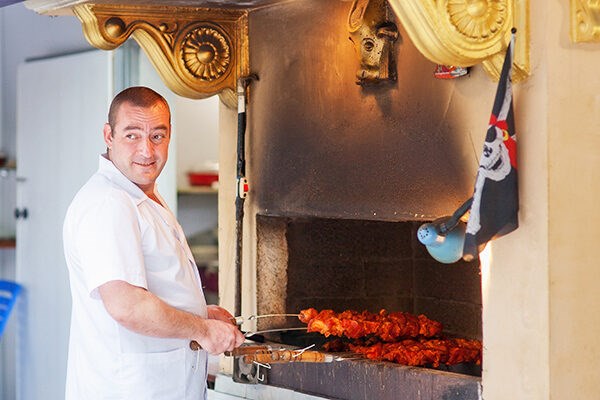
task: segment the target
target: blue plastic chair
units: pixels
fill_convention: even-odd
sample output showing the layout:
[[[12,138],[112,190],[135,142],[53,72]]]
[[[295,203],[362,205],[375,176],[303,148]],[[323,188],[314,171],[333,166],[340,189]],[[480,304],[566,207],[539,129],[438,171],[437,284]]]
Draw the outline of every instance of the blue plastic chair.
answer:
[[[0,338],[2,335],[4,330],[10,314],[17,298],[22,289],[21,285],[14,282],[8,281],[0,280]]]

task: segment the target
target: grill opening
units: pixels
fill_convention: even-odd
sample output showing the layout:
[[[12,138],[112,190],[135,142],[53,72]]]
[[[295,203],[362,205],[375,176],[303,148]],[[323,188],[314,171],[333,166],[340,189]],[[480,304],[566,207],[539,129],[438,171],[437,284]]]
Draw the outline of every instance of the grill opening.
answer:
[[[480,267],[477,261],[469,263],[462,261],[447,266],[432,259],[416,237],[416,231],[423,221],[406,221],[400,222],[257,215],[257,314],[296,313],[305,308],[330,309],[339,312],[349,309],[376,313],[383,309],[424,315],[443,324],[444,336],[482,340],[482,309]],[[409,397],[417,394],[422,398],[442,398],[445,392],[458,394],[460,399],[477,399],[482,366],[467,364],[433,367],[409,367],[388,362],[377,362],[363,358],[325,364],[299,363],[273,366],[269,373],[269,384],[319,395],[352,399],[395,398],[400,392]],[[320,334],[288,331],[266,336],[269,341],[302,347],[314,344],[319,348],[327,340]],[[259,330],[305,326],[294,318],[270,318],[257,320]]]
[[[441,322],[446,335],[482,340],[481,314],[482,310],[480,269],[477,261],[468,263],[463,261],[452,264],[442,264],[432,259],[416,237],[416,232],[422,221],[397,222],[291,217],[279,217],[259,215],[257,219],[257,309],[259,314],[278,313],[296,313],[311,306],[319,310],[327,308],[340,312],[347,309],[366,310],[375,313],[382,309],[420,314]],[[260,329],[289,326],[290,320],[261,320]]]

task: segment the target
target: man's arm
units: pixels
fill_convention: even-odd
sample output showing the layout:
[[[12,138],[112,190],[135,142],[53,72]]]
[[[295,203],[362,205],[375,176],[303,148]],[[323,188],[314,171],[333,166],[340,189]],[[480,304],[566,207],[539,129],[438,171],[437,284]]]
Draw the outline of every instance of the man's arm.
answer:
[[[123,281],[109,281],[98,288],[100,296],[109,315],[126,328],[140,334],[147,336],[196,340],[205,350],[212,354],[219,354],[225,351],[231,351],[243,343],[245,337],[233,323],[215,319],[205,319],[196,315],[172,307],[145,289],[135,286]]]

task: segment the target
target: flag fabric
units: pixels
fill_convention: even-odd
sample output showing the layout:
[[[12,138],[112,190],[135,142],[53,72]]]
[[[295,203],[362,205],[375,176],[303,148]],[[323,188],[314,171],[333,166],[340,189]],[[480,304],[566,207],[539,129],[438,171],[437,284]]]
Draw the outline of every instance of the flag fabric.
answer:
[[[518,227],[518,211],[519,207],[518,194],[516,133],[514,124],[511,74],[512,70],[514,47],[514,32],[505,57],[498,86],[477,175],[469,219],[467,223],[463,255],[463,259],[467,261],[477,258],[479,253],[489,241],[510,233]]]

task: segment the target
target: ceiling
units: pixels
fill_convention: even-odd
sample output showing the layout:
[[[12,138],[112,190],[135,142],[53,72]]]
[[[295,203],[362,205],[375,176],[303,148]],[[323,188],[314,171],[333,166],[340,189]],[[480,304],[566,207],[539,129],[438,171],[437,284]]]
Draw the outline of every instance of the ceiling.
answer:
[[[154,5],[182,6],[191,7],[204,7],[217,8],[221,7],[234,8],[252,8],[279,3],[288,2],[293,0],[130,0],[121,3],[131,4]],[[90,3],[119,3],[118,1],[112,0],[99,0],[94,1],[90,1]]]
[[[26,7],[42,14],[48,13],[53,15],[57,10],[60,15],[60,10],[66,10],[75,5],[88,3],[103,4],[151,5],[158,6],[183,7],[227,8],[234,9],[252,9],[282,3],[297,1],[300,0],[25,0]],[[1,5],[19,2],[24,0],[0,0]]]

